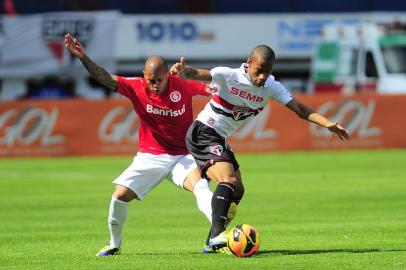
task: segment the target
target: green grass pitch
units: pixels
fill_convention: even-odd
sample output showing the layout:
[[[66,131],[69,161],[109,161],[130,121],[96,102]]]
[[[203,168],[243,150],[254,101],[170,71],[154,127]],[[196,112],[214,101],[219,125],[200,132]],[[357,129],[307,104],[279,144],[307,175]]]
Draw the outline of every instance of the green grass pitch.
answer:
[[[198,211],[192,194],[181,190],[166,181],[147,196],[143,202],[130,203],[128,220],[125,225],[122,255],[105,258],[96,258],[95,253],[108,241],[107,213],[113,186],[111,182],[131,162],[131,157],[20,159],[0,159],[0,269],[230,269],[406,269],[406,150],[384,151],[312,152],[278,153],[257,155],[237,154],[241,167],[246,193],[233,224],[247,223],[255,226],[261,234],[262,242],[259,253],[250,258],[244,259],[218,254],[202,255],[201,249],[209,227],[205,217]]]

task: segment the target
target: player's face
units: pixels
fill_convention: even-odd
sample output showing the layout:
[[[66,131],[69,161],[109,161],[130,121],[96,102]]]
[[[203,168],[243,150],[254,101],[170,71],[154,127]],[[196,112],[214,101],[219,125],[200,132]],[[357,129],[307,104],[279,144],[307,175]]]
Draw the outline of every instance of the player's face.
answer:
[[[149,90],[155,94],[160,95],[167,90],[168,82],[168,73],[165,71],[153,72],[147,71],[149,70],[144,70],[144,78],[146,79],[148,86]]]
[[[258,86],[263,86],[270,75],[272,71],[272,69],[273,63],[270,63],[258,58],[259,57],[253,57],[255,58],[250,58],[247,60],[248,66],[247,72],[251,80],[253,85]]]

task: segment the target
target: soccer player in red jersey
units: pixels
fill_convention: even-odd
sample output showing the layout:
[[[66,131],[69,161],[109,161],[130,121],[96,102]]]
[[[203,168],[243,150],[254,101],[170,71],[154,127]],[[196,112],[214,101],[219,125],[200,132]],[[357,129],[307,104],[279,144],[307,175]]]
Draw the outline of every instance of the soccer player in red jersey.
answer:
[[[106,256],[119,254],[122,236],[122,228],[127,216],[127,204],[134,199],[142,200],[146,194],[161,182],[167,178],[180,187],[193,192],[196,197],[198,207],[211,223],[211,201],[212,193],[206,179],[202,179],[193,158],[188,152],[185,142],[186,133],[193,120],[192,105],[192,97],[198,95],[209,96],[210,89],[203,83],[185,80],[176,75],[170,75],[165,60],[159,56],[152,56],[147,59],[144,68],[144,77],[122,77],[109,74],[105,69],[97,65],[87,56],[83,47],[77,39],[68,34],[65,37],[65,46],[71,53],[79,59],[91,75],[108,88],[125,96],[132,102],[135,111],[140,119],[139,138],[139,151],[130,166],[118,177],[113,182],[116,186],[110,205],[108,221],[110,233],[110,241],[96,256]]]

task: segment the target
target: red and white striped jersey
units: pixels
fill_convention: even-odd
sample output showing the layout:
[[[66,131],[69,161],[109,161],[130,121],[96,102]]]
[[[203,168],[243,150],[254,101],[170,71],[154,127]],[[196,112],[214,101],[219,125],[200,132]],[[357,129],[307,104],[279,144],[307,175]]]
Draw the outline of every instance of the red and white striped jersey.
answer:
[[[291,94],[280,82],[276,81],[272,75],[268,77],[263,87],[254,86],[245,70],[247,64],[243,63],[239,69],[233,69],[225,67],[217,67],[211,70],[212,81],[211,84],[219,89],[213,94],[211,100],[199,114],[197,120],[211,127],[223,137],[228,137],[246,121],[250,118],[258,114],[267,104],[269,99],[273,99],[284,105],[294,98]]]

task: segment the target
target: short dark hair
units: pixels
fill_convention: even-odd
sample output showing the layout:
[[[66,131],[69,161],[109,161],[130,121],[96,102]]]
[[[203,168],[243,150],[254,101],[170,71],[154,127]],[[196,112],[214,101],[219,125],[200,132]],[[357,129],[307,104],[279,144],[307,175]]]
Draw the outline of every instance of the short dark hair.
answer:
[[[275,54],[273,50],[273,49],[266,45],[258,45],[253,49],[249,58],[258,57],[267,62],[274,63],[275,61]]]

